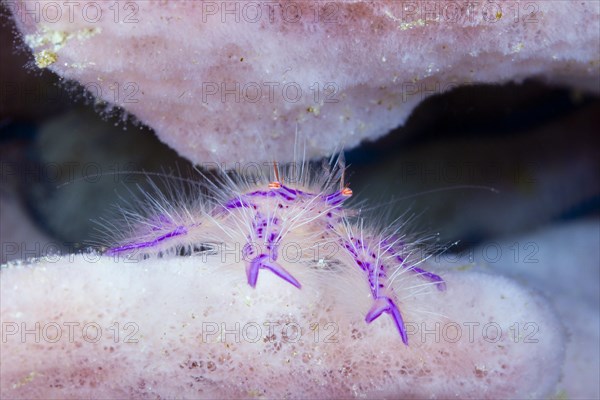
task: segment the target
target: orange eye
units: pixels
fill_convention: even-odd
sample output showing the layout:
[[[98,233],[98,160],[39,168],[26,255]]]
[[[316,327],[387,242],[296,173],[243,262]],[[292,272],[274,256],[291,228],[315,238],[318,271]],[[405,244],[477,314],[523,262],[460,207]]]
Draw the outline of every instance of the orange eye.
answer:
[[[350,188],[346,187],[347,188],[342,189],[341,194],[345,196],[352,196],[353,192]]]
[[[272,181],[274,182],[269,183],[268,187],[271,189],[277,189],[281,188],[281,183],[277,181]]]

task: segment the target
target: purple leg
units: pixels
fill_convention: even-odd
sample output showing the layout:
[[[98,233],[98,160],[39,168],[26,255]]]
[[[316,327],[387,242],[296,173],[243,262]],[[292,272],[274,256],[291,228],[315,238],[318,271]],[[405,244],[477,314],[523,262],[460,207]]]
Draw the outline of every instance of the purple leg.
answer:
[[[386,252],[393,256],[400,264],[404,268],[409,270],[423,277],[431,282],[435,282],[438,290],[443,291],[446,289],[446,285],[443,279],[438,275],[432,273],[420,268],[413,266],[405,266],[405,260],[392,246],[388,244],[387,240],[383,240],[382,244],[387,247]]]
[[[160,236],[155,239],[151,241],[136,243],[129,244],[121,246],[114,248],[108,249],[105,254],[110,255],[114,255],[118,253],[130,250],[152,247],[157,245],[161,242],[169,238],[182,235],[187,234],[187,229],[183,226],[179,226],[172,231]]]
[[[254,207],[254,205],[244,199],[240,198],[236,198],[228,201],[222,206],[227,209],[246,208],[250,208]]]
[[[298,288],[301,288],[301,284],[288,272],[282,267],[274,261],[270,261],[268,255],[262,254],[253,259],[248,265],[246,269],[247,274],[248,282],[251,287],[255,288],[258,276],[258,271],[262,268],[268,269],[281,278]]]
[[[384,312],[390,314],[399,332],[403,342],[406,345],[408,345],[408,339],[405,327],[402,316],[400,312],[395,304],[390,298],[386,297],[380,297],[375,299],[375,303],[365,317],[365,322],[370,323],[376,319]]]
[[[446,284],[444,280],[439,276],[437,275],[420,268],[414,267],[410,267],[410,270],[430,281],[436,283],[436,288],[437,286],[438,290],[443,291],[446,289]]]

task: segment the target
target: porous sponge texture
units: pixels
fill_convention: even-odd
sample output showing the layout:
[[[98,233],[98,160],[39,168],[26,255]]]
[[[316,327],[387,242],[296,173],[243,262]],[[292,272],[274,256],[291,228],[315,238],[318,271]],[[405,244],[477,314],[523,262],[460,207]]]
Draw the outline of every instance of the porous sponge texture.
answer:
[[[60,324],[63,334],[61,340],[51,343],[42,336],[37,344],[30,333],[23,342],[19,334],[11,335],[2,344],[2,398],[151,397],[176,398],[338,398],[342,397],[423,398],[469,397],[473,398],[524,397],[540,398],[551,394],[557,381],[564,353],[562,327],[543,298],[502,277],[470,272],[442,272],[449,289],[445,292],[432,291],[421,296],[409,290],[399,303],[409,331],[409,346],[404,346],[389,316],[385,315],[368,325],[362,313],[372,302],[360,276],[349,275],[337,286],[336,280],[300,267],[287,266],[304,285],[301,290],[262,270],[255,290],[248,286],[242,264],[224,264],[217,258],[188,257],[130,262],[92,255],[79,255],[31,265],[12,266],[1,271],[1,323],[25,324],[30,330],[36,322]],[[82,335],[82,327],[93,322],[103,329],[97,343]],[[72,342],[68,340],[66,322],[79,323],[74,329]],[[96,339],[95,329],[88,328],[88,335]],[[116,322],[120,336],[115,340]]]
[[[366,139],[375,140],[406,121],[413,109],[423,100],[465,84],[519,82],[531,76],[596,92],[600,89],[597,50],[599,46],[600,6],[597,1],[483,2],[461,1],[389,1],[283,2],[251,2],[261,8],[261,17],[255,20],[256,11],[247,9],[244,2],[152,1],[127,2],[116,6],[109,2],[79,1],[71,13],[64,8],[59,19],[37,18],[25,12],[39,6],[38,18],[52,1],[23,1],[11,2],[13,14],[40,67],[49,68],[65,78],[77,80],[104,101],[124,108],[156,131],[159,138],[194,163],[268,161],[291,161],[296,129],[306,140],[306,157],[314,158],[340,151],[340,143],[350,149]],[[96,22],[93,17],[96,13],[103,17]]]

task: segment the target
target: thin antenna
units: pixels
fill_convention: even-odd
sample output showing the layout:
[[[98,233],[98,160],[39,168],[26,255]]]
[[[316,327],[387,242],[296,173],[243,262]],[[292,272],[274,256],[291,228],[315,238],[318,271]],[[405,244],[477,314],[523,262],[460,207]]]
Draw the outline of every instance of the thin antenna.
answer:
[[[272,189],[277,189],[281,188],[282,181],[281,183],[280,178],[277,163],[275,160],[273,163],[273,166],[275,177],[276,180],[270,183],[269,183],[268,187]]]
[[[341,169],[340,192],[344,189],[345,173],[346,168],[345,155],[342,148],[342,150],[338,155],[336,162],[338,168]]]
[[[276,179],[277,182],[281,182],[280,179],[279,175],[278,166],[276,161],[273,161],[274,172]]]

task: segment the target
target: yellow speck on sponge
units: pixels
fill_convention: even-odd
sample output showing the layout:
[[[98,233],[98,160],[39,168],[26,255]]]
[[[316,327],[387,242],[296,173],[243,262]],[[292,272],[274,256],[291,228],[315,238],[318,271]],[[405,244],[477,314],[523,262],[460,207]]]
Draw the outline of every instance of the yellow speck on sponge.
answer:
[[[50,50],[45,49],[35,54],[35,61],[36,65],[40,68],[45,68],[51,65],[57,61],[58,59],[58,55],[54,52]]]
[[[74,32],[68,32],[48,29],[47,27],[43,27],[35,34],[25,36],[26,43],[33,49],[45,46],[50,48],[39,51],[35,55],[35,63],[40,68],[45,68],[54,63],[58,60],[58,56],[56,52],[66,45],[67,42],[73,38],[80,40],[86,40],[96,35],[102,31],[98,28],[84,28]]]

